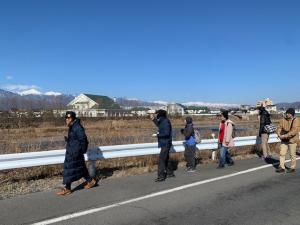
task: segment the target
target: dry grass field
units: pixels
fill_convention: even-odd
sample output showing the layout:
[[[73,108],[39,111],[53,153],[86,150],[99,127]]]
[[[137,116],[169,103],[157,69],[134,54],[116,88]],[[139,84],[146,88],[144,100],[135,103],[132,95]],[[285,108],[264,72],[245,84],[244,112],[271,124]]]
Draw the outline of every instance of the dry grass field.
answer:
[[[16,153],[60,149],[65,149],[64,135],[67,135],[67,128],[64,123],[64,119],[58,119],[53,118],[45,120],[17,120],[3,121],[0,131],[0,154]],[[86,118],[81,121],[84,126],[90,142],[90,147],[123,144],[144,143],[157,142],[151,135],[156,132],[156,128],[150,119],[98,119]],[[61,181],[62,165],[55,166],[47,166],[32,168],[3,171],[0,172],[0,198],[10,197],[15,195],[55,188],[60,186]],[[97,175],[98,179],[109,178],[113,178],[138,174],[157,170],[156,167],[157,156],[146,156],[142,157],[137,157],[103,160],[97,161]],[[195,117],[194,120],[195,127],[200,128],[201,134],[203,138],[211,138],[211,133],[217,133],[219,118],[214,117],[210,118],[200,117]],[[238,130],[238,136],[242,136],[257,135],[258,121],[255,116],[249,120],[243,120],[233,117],[232,119],[236,122]],[[173,126],[174,134],[173,140],[182,140],[183,138],[179,131],[184,125],[184,118],[171,118]],[[232,154],[236,157],[245,157],[258,151],[257,146],[241,148],[232,150]],[[197,153],[197,159],[199,164],[210,163],[211,151],[202,151]],[[185,166],[183,154],[172,154],[172,161],[179,167]],[[275,144],[272,147],[275,152],[278,149]]]

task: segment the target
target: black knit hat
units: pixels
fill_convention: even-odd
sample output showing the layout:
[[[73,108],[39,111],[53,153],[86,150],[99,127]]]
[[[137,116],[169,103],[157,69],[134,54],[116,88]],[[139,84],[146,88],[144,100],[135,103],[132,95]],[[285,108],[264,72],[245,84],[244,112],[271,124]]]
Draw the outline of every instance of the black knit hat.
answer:
[[[229,115],[228,114],[230,113],[226,110],[225,110],[221,112],[221,114],[227,121],[229,119]]]
[[[292,114],[290,115],[295,116],[295,109],[293,108],[289,108],[288,110],[287,108],[286,114]]]
[[[167,116],[167,111],[161,109],[156,112],[157,116],[158,119],[162,117],[166,118]]]
[[[193,122],[193,121],[192,117],[186,117],[186,123],[188,124],[192,124]]]
[[[65,118],[69,118],[76,119],[76,113],[72,111],[67,111],[65,115]]]

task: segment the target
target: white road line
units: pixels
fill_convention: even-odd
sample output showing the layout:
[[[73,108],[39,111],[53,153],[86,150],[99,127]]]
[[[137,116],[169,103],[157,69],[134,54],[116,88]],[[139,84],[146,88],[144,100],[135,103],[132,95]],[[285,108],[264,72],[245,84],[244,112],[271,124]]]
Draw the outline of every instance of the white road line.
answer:
[[[125,201],[113,204],[108,206],[97,208],[92,209],[80,212],[70,214],[60,217],[47,220],[32,224],[33,225],[47,225],[60,222],[87,215],[92,214],[113,208],[129,204],[147,199],[175,192],[186,189],[213,182],[226,179],[237,176],[249,173],[267,168],[274,166],[271,164],[270,164],[262,166],[242,171],[218,177],[197,182],[189,184],[167,190],[154,193],[140,197]],[[290,160],[285,161],[290,163]],[[297,158],[298,161],[300,158]]]

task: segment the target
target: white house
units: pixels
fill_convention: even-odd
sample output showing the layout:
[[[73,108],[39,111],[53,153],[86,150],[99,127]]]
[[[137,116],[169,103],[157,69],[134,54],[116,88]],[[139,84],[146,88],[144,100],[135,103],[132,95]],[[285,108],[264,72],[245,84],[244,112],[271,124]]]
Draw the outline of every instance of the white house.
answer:
[[[112,99],[106,96],[95,95],[87,94],[81,94],[78,96],[67,105],[68,110],[72,110],[73,111],[80,117],[125,117],[132,116],[132,115],[129,111],[121,109],[119,105]],[[53,112],[54,114],[59,116],[63,116],[66,111],[67,110],[54,110]]]
[[[168,104],[167,109],[168,114],[171,115],[179,115],[183,116],[185,113],[185,107],[183,105],[176,103],[171,103],[173,104]]]
[[[68,108],[80,110],[93,109],[120,109],[119,105],[112,99],[106,96],[95,95],[87,94],[81,94],[78,96],[67,105]]]

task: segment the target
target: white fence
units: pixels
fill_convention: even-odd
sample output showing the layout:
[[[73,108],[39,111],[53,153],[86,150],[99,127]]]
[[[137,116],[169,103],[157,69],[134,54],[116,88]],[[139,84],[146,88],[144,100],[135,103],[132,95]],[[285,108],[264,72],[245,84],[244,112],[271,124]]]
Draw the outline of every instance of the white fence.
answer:
[[[10,154],[0,155],[0,170],[23,168],[38,166],[61,164],[64,162],[65,150],[52,150],[50,151],[34,152],[26,153]],[[87,161],[93,161],[101,159],[106,159],[126,157],[143,156],[150,155],[159,154],[160,150],[157,146],[157,143],[149,143],[147,144],[135,144],[127,145],[105,146],[89,150],[85,157]],[[248,137],[239,137],[235,138],[235,146],[247,146],[254,145],[258,144],[260,140],[255,136],[250,136]],[[206,139],[208,140],[203,140],[197,146],[199,150],[214,150],[218,148],[217,139]],[[184,152],[184,146],[182,141],[173,142],[172,152]],[[276,143],[280,141],[275,134],[270,136],[269,143]]]

